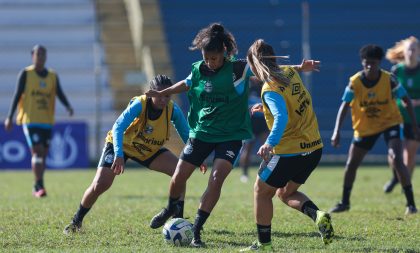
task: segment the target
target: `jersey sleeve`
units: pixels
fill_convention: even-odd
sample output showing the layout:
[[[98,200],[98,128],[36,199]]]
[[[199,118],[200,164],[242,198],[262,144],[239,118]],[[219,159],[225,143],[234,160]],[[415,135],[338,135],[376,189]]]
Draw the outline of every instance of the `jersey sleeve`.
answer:
[[[184,145],[187,141],[189,136],[189,129],[188,124],[184,116],[182,111],[176,103],[174,103],[172,116],[171,121],[177,131],[184,143]]]
[[[342,97],[342,101],[345,102],[350,103],[354,98],[354,92],[351,88],[351,81],[348,86],[345,89]]]
[[[132,100],[128,106],[118,118],[115,122],[112,129],[114,151],[116,156],[119,157],[123,157],[123,143],[124,133],[125,131],[128,127],[141,112],[142,110],[142,106],[141,102],[137,99],[133,100]]]
[[[265,143],[270,145],[273,147],[277,145],[280,142],[288,121],[288,116],[287,107],[285,101],[282,96],[275,92],[265,92],[263,96],[264,101],[267,105],[274,119],[273,126],[269,135]]]
[[[187,76],[189,77],[185,78],[185,82],[188,87],[191,87],[192,83],[192,72]]]
[[[23,70],[18,74],[16,88],[13,98],[11,106],[9,110],[8,116],[6,117],[11,118],[12,118],[15,111],[20,98],[24,92],[25,88],[26,80],[26,72],[27,71]]]

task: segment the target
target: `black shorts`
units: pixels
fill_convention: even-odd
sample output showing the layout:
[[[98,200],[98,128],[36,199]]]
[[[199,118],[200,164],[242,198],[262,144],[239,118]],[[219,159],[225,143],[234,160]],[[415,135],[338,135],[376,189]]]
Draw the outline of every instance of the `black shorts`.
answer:
[[[364,137],[354,138],[353,139],[352,143],[356,146],[363,149],[367,150],[371,150],[380,135],[382,134],[384,135],[384,139],[387,145],[388,145],[389,140],[399,138],[397,139],[401,139],[401,130],[399,126],[400,125],[396,125],[374,135]]]
[[[322,148],[312,152],[304,153],[299,155],[293,156],[284,156],[274,155],[267,164],[264,160],[261,164],[258,173],[260,179],[269,185],[276,188],[281,188],[285,186],[290,180],[298,184],[304,184],[312,172],[317,166],[321,158],[322,154]]]
[[[408,123],[404,123],[403,126],[403,135],[404,139],[411,140],[415,140],[414,132],[413,131],[412,124]],[[418,126],[420,129],[420,124]]]
[[[98,168],[103,167],[111,168],[111,167],[113,163],[115,154],[114,151],[113,144],[108,142],[106,142],[100,159],[98,164]],[[129,156],[125,153],[124,154],[124,158],[123,156],[125,162],[129,159],[135,161],[141,165],[145,167],[149,168],[150,164],[161,154],[169,150],[163,147],[160,149],[154,154],[149,158],[143,161],[140,160],[136,158]]]
[[[214,159],[218,158],[223,159],[229,161],[233,165],[238,155],[242,145],[242,140],[227,141],[225,142],[211,143],[192,138],[189,138],[182,152],[181,151],[180,159],[187,162],[199,167],[210,154],[213,151],[215,151]]]
[[[29,147],[33,147],[34,145],[38,145],[40,144],[47,148],[48,148],[50,144],[51,138],[52,129],[48,128],[33,127],[25,126],[24,124],[23,128],[24,134]]]

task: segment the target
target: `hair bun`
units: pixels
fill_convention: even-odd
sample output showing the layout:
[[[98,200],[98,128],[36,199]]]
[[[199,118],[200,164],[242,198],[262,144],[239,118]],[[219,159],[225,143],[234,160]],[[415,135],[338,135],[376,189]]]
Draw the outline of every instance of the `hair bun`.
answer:
[[[212,23],[210,30],[211,34],[223,34],[224,32],[224,27],[222,25],[218,23],[214,23],[213,25]]]

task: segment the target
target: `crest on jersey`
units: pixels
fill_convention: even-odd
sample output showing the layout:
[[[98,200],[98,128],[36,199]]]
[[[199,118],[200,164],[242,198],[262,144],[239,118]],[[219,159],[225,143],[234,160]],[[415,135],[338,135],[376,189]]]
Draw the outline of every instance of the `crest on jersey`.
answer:
[[[146,125],[144,129],[144,133],[147,134],[151,134],[153,131],[154,130],[152,126],[148,125]]]
[[[204,86],[204,90],[208,93],[211,93],[213,88],[212,83],[209,81],[207,81]]]
[[[44,81],[40,81],[40,83],[39,84],[41,88],[45,88],[46,87],[46,83]]]
[[[368,98],[372,99],[372,98],[376,97],[376,93],[372,91],[369,91],[368,94]]]

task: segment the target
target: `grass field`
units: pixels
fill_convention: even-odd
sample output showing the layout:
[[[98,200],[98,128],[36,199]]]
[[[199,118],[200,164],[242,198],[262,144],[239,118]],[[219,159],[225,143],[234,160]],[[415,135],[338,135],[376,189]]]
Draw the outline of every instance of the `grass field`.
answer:
[[[148,225],[152,216],[167,204],[168,176],[145,170],[127,169],[126,173],[117,177],[112,188],[101,197],[84,220],[84,232],[71,236],[64,236],[62,231],[73,215],[84,191],[94,176],[95,170],[61,171],[47,171],[45,178],[48,197],[41,199],[36,199],[31,196],[32,174],[28,171],[22,172],[8,171],[0,173],[0,251],[5,252],[193,252],[236,252],[256,240],[256,232],[253,216],[253,180],[245,185],[239,181],[240,170],[234,170],[225,183],[220,201],[208,220],[202,237],[207,244],[206,249],[176,248],[165,244],[160,229],[152,230]],[[275,200],[275,211],[272,227],[273,248],[279,252],[420,252],[420,214],[408,217],[404,216],[405,200],[399,187],[387,196],[382,191],[382,186],[391,174],[386,167],[370,167],[364,166],[359,171],[352,195],[352,204],[350,212],[339,214],[332,214],[336,237],[332,245],[324,246],[312,221],[306,216]],[[321,209],[327,210],[340,199],[341,193],[343,172],[342,168],[321,168],[315,171],[307,182],[302,188]],[[208,176],[196,172],[189,181],[185,210],[186,217],[193,221],[200,197],[205,188]],[[416,200],[419,204],[420,183],[414,182]],[[255,177],[256,170],[251,170],[251,177]]]

